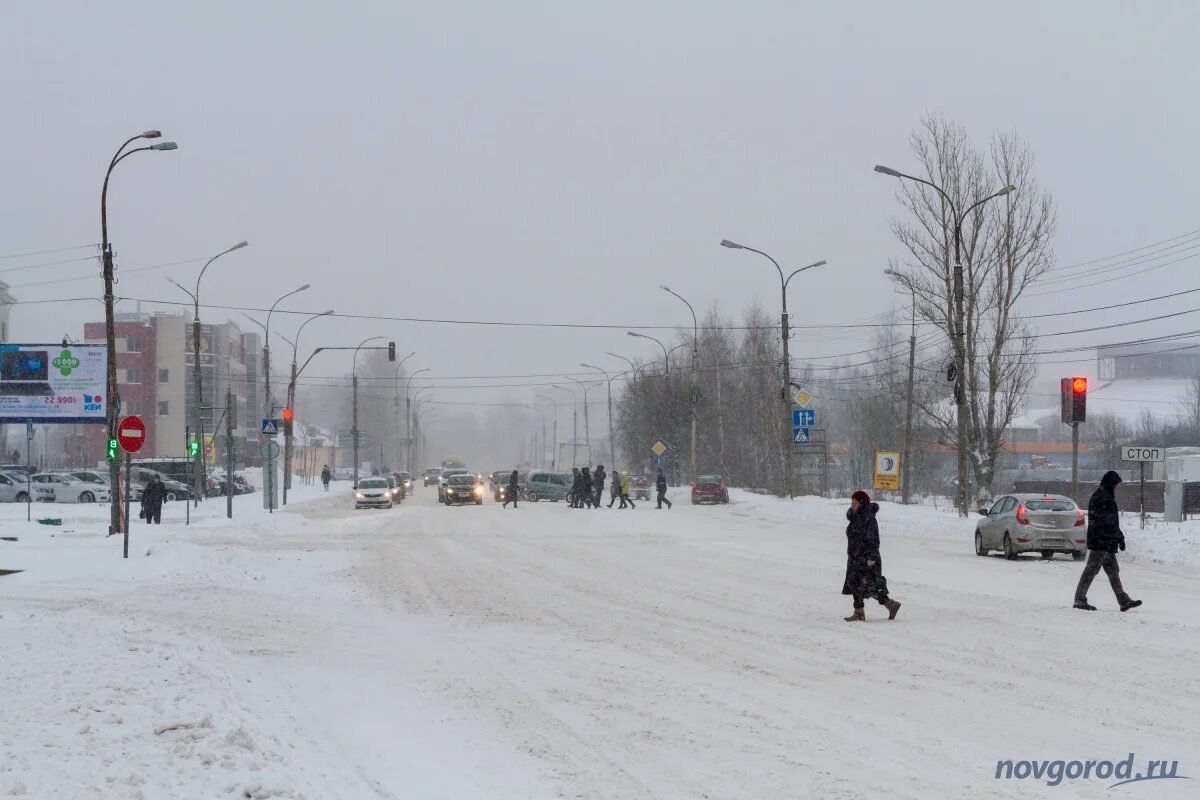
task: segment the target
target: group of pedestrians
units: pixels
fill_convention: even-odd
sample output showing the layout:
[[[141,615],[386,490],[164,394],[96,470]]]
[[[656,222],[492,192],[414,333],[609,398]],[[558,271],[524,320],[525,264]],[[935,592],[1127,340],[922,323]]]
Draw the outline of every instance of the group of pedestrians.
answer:
[[[572,488],[567,497],[570,508],[600,508],[605,484],[610,479],[602,464],[597,466],[594,472],[587,467],[574,468]],[[628,474],[623,475],[614,469],[611,478],[610,501],[606,507],[610,508],[619,501],[618,509],[635,509],[636,506],[631,495],[632,479]],[[669,510],[673,505],[666,495],[668,483],[661,468],[656,476],[657,508],[661,509],[664,503]]]
[[[865,491],[854,492],[847,514],[847,562],[842,594],[853,596],[853,610],[851,616],[845,618],[847,622],[865,621],[865,599],[872,598],[887,609],[889,621],[895,619],[902,604],[889,596],[887,581],[883,574],[878,523],[876,517],[880,508]],[[1126,549],[1115,492],[1122,479],[1116,471],[1108,471],[1089,500],[1086,542],[1088,557],[1075,592],[1073,608],[1093,612],[1097,608],[1088,602],[1087,594],[1094,579],[1102,568],[1106,572],[1120,611],[1125,612],[1143,605],[1142,601],[1131,598],[1124,588],[1120,577],[1117,553]]]

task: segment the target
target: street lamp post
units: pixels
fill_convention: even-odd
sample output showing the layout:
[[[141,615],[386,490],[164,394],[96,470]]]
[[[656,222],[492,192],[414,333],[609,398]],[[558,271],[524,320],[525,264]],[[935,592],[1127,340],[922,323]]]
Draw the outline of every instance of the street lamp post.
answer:
[[[204,470],[198,467],[203,463],[204,433],[202,411],[203,404],[200,347],[199,293],[201,281],[207,268],[217,259],[226,254],[248,246],[248,241],[244,240],[210,258],[202,268],[198,275],[194,292],[173,280],[167,279],[187,294],[193,300],[194,312],[192,325],[194,406],[190,415],[192,419],[192,430],[196,432],[198,445],[197,456],[193,461],[193,480],[196,494],[194,501],[196,505],[206,495]]]
[[[147,150],[166,151],[177,149],[177,144],[171,140],[126,151],[126,147],[138,139],[156,139],[162,137],[159,130],[149,130],[129,138],[123,143],[111,159],[103,182],[101,198],[101,217],[102,237],[101,250],[106,332],[106,427],[109,441],[115,437],[120,409],[120,402],[117,375],[115,322],[114,269],[111,244],[108,237],[107,214],[107,191],[112,171],[119,162],[130,155]],[[113,459],[109,464],[111,494],[109,535],[120,532],[121,510],[121,492],[117,491],[120,478],[119,460]]]
[[[286,403],[288,408],[292,410],[294,420],[296,386],[298,377],[297,365],[300,334],[309,323],[318,318],[334,314],[335,310],[332,309],[310,316],[299,327],[294,339],[290,343],[293,349]],[[291,425],[286,425],[285,430],[284,463],[284,476],[282,498],[282,504],[286,506],[288,490],[291,488],[292,474],[294,433]]]
[[[909,504],[911,493],[911,467],[909,463],[913,406],[916,339],[915,307],[916,303],[916,288],[908,277],[891,269],[885,269],[884,274],[911,291],[911,328],[909,342],[909,357],[906,402],[906,417],[901,462],[901,472],[902,504]]]
[[[630,372],[635,382],[637,379],[637,366],[633,360],[625,356],[606,351],[605,355],[620,359],[629,364]]]
[[[369,342],[385,339],[381,336],[374,336],[363,340],[355,349],[352,361],[352,393],[353,397],[352,406],[352,429],[351,433],[353,441],[354,473],[353,488],[357,491],[359,479],[359,442],[358,419],[358,393],[357,358],[359,350]]]
[[[553,435],[553,441],[551,455],[551,466],[552,470],[556,469],[556,458],[558,442],[558,435],[557,431],[558,423],[558,402],[555,398],[540,394],[536,394],[537,399],[547,400],[553,404],[554,410]]]
[[[414,446],[412,416],[412,404],[411,385],[413,378],[420,374],[431,371],[431,368],[423,368],[414,372],[408,376],[406,384],[406,394],[405,427],[407,454],[407,467],[410,475],[415,474],[413,457],[414,453]]]
[[[696,464],[697,448],[697,406],[698,350],[698,321],[693,307],[688,301],[676,292],[664,285],[659,287],[682,301],[688,308],[693,318],[694,328],[692,355],[691,397],[690,446],[691,477],[694,481],[697,474]]]
[[[589,466],[591,461],[590,454],[590,422],[588,394],[591,388],[595,388],[600,383],[587,384],[571,376],[567,376],[568,379],[577,384],[583,389],[583,393],[584,401],[583,400],[585,423],[585,443],[589,448]]]
[[[952,338],[954,345],[957,384],[955,389],[958,457],[957,473],[958,479],[957,498],[960,517],[968,514],[968,496],[967,485],[969,481],[968,456],[968,424],[966,358],[964,292],[964,273],[961,256],[962,222],[974,210],[990,200],[1006,195],[1016,190],[1015,186],[1009,185],[969,206],[963,213],[959,214],[955,203],[941,187],[927,180],[876,164],[874,171],[884,175],[909,180],[929,186],[936,191],[950,208],[953,218],[954,257],[953,272],[954,310],[955,317]]]
[[[785,278],[783,271],[778,262],[765,252],[727,240],[722,240],[720,244],[728,248],[745,250],[759,254],[771,261],[778,271],[781,282],[781,292],[782,308],[781,316],[782,372],[783,381],[781,393],[784,453],[784,463],[783,494],[794,498],[792,460],[792,414],[789,342],[790,337],[787,301],[787,289],[791,279],[801,272],[824,265],[826,261],[822,260],[795,270]]]
[[[578,433],[578,398],[573,388],[555,384],[550,387],[568,392],[572,398],[573,429],[572,434],[572,462],[575,461],[574,454],[574,449],[577,445]],[[574,467],[574,462],[571,466]]]
[[[608,422],[610,442],[610,470],[615,464],[615,438],[613,430],[612,380],[616,375],[611,375],[606,371],[594,365],[583,363],[581,367],[592,369],[597,371],[604,375],[608,385],[607,399],[608,409]]]
[[[656,338],[651,336],[631,331],[627,331],[627,335],[633,337],[647,339],[656,342],[662,350],[664,355],[664,367],[666,376],[669,377],[669,352],[663,342]]]

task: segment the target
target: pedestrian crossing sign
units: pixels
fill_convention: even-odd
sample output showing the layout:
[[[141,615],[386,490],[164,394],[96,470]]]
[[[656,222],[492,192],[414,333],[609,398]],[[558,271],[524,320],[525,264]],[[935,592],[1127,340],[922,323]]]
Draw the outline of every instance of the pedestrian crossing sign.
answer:
[[[262,419],[261,433],[265,436],[276,436],[278,433],[280,425],[280,420],[268,418]]]

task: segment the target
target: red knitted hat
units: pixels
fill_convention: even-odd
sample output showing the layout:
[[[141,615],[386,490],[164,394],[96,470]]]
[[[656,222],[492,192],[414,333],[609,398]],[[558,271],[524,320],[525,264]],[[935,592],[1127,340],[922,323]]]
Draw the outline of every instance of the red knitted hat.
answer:
[[[860,503],[860,504],[865,506],[871,502],[870,496],[864,490],[858,490],[852,494],[851,499]]]

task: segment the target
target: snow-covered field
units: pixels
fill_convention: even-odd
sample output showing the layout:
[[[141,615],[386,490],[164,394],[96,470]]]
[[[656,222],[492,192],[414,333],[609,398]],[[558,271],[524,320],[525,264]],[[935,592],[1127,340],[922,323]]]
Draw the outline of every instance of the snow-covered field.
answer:
[[[1091,591],[1095,614],[1069,608],[1081,564],[1068,560],[977,558],[971,550],[972,525],[936,508],[882,506],[884,572],[903,608],[895,623],[871,603],[866,624],[845,624],[843,502],[810,498],[789,502],[737,492],[728,507],[578,511],[556,504],[443,508],[424,489],[396,510],[354,512],[346,483],[330,494],[300,487],[286,510],[267,515],[257,494],[237,499],[234,522],[225,521],[223,501],[207,501],[187,528],[179,505],[169,504],[161,528],[135,524],[129,561],[120,559],[120,537],[104,538],[104,507],[35,506],[35,515],[64,517],[61,528],[24,523],[25,506],[0,506],[0,555],[0,591],[0,797],[63,798],[783,798],[1196,797],[1197,780],[1163,780],[1107,789],[1116,780],[996,780],[997,760],[1178,759],[1178,773],[1200,779],[1199,527],[1157,525],[1142,533],[1129,517],[1122,577],[1143,608],[1121,614],[1102,574]]]

